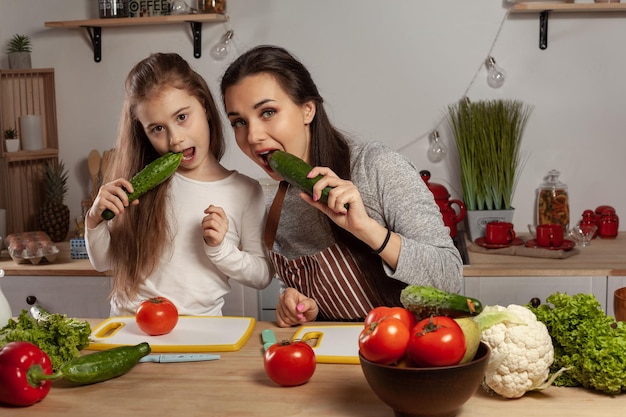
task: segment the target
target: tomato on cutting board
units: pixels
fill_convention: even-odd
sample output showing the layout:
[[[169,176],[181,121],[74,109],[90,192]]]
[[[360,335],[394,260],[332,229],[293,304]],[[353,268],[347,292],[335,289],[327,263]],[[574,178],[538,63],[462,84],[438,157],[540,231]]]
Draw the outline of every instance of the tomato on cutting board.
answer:
[[[171,301],[164,297],[152,297],[142,302],[136,310],[135,319],[138,326],[144,333],[152,336],[163,335],[171,332],[175,327],[178,322],[179,317],[177,308]]]
[[[313,375],[316,368],[316,362],[315,353],[312,347],[305,342],[301,341],[289,341],[285,340],[271,345],[264,354],[264,365],[266,373],[273,381],[282,386],[295,386],[305,384]]]
[[[459,324],[452,318],[445,316],[434,316],[422,320],[412,329],[407,349],[409,361],[420,367],[450,366],[458,364],[464,356],[466,349],[466,343],[463,331]]]

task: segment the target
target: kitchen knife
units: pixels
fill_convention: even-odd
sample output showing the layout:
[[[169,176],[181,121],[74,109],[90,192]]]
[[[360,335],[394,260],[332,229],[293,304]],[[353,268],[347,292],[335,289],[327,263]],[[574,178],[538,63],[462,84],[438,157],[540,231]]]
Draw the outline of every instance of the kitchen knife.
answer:
[[[220,355],[212,354],[154,354],[142,357],[139,362],[169,363],[187,362],[206,361],[215,360],[220,359]]]
[[[271,329],[266,329],[262,331],[262,338],[264,350],[266,350],[272,345],[276,343],[277,343],[276,337],[274,333]]]

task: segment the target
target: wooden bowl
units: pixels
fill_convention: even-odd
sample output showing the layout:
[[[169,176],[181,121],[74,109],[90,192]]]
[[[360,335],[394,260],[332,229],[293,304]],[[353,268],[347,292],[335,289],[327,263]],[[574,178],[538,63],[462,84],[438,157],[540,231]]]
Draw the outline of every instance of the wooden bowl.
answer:
[[[393,409],[396,417],[454,417],[465,402],[469,400],[481,384],[486,370],[490,354],[489,346],[481,342],[475,357],[472,361],[465,364],[445,367],[418,368],[391,366],[377,364],[367,360],[359,353],[361,367],[368,383],[376,395],[385,403]]]

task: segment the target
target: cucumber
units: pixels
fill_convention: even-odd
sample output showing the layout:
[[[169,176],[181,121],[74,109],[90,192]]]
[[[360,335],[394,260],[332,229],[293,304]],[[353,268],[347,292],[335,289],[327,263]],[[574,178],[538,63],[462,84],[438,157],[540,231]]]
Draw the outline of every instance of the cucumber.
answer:
[[[59,377],[71,383],[76,384],[83,385],[96,383],[120,376],[126,373],[136,365],[140,359],[151,352],[150,345],[146,342],[133,346],[121,346],[106,350],[78,357],[63,364],[56,373],[55,379]]]
[[[434,315],[442,315],[452,317],[474,316],[479,314],[483,309],[482,303],[477,299],[443,291],[433,287],[425,286],[408,285],[401,291],[400,300],[404,307],[414,313],[420,318],[425,318]]]
[[[324,176],[320,175],[314,178],[307,178],[307,174],[313,169],[308,163],[297,157],[284,151],[276,150],[271,153],[268,158],[268,163],[272,169],[283,177],[291,185],[297,187],[312,196],[313,192],[313,186]],[[329,193],[332,187],[326,187],[322,192],[320,199],[323,203],[327,203]]]
[[[182,160],[183,154],[168,152],[152,162],[145,167],[130,180],[134,190],[131,194],[127,192],[129,203],[137,199],[173,175],[180,164]],[[111,220],[115,215],[110,209],[105,209],[101,216],[105,220]]]

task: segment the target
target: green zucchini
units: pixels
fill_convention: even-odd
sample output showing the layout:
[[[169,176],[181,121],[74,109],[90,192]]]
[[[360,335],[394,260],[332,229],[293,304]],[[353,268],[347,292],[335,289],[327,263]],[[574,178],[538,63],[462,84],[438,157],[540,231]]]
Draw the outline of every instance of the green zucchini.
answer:
[[[151,352],[150,345],[146,342],[133,346],[121,346],[102,351],[81,356],[75,359],[65,362],[56,373],[56,377],[60,377],[66,381],[75,384],[83,385],[96,383],[120,376],[126,373],[136,365],[140,359]]]
[[[425,286],[408,285],[401,291],[400,300],[403,306],[415,314],[420,318],[425,318],[434,315],[442,315],[452,317],[474,316],[479,314],[483,309],[482,303],[477,299],[443,291],[433,287]]]
[[[133,193],[127,193],[129,203],[137,199],[173,175],[180,164],[182,160],[183,154],[168,152],[152,162],[145,167],[130,180],[133,187]],[[106,220],[111,220],[115,215],[111,210],[107,209],[102,212],[101,217]]]
[[[307,178],[307,174],[313,169],[308,163],[297,157],[284,151],[276,150],[271,153],[268,158],[268,163],[272,169],[283,177],[283,179],[293,186],[297,187],[312,196],[313,191],[313,187],[323,176],[319,175],[314,178]],[[327,203],[329,193],[332,187],[325,187],[320,198],[320,202]]]

